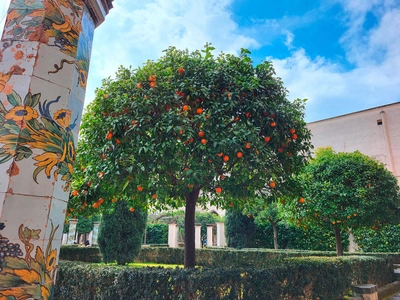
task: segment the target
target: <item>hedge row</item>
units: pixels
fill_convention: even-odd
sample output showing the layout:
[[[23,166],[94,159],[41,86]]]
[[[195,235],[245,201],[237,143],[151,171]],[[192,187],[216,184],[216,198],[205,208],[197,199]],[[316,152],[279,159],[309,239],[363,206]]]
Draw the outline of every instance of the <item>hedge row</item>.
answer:
[[[104,266],[84,263],[60,261],[55,296],[57,300],[72,299],[206,299],[334,299],[342,298],[349,293],[352,284],[371,283],[382,285],[393,282],[393,271],[391,262],[382,258],[357,256],[339,258],[333,257],[318,257],[288,258],[277,265],[266,268],[247,267],[243,268],[200,268],[192,269],[136,268],[113,266]]]
[[[292,257],[325,256],[336,256],[335,251],[318,251],[296,250],[251,249],[236,250],[227,248],[209,248],[205,249],[196,249],[196,263],[198,266],[213,267],[242,267],[255,266],[257,267],[270,265],[272,261]],[[184,248],[154,247],[147,247],[141,249],[139,256],[134,260],[137,262],[151,262],[163,264],[182,264],[184,259]],[[60,259],[65,260],[92,262],[101,262],[101,255],[98,248],[92,247],[85,247],[69,246],[62,245],[60,251]],[[386,259],[390,259],[393,263],[400,264],[400,253],[345,253],[345,255],[357,255],[379,257]]]

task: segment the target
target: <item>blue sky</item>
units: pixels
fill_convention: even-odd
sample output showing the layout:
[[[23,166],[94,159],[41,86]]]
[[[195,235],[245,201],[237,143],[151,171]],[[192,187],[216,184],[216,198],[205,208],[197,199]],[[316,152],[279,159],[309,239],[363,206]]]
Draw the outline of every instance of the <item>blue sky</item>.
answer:
[[[179,48],[193,50],[202,48],[206,42],[211,42],[216,48],[217,52],[237,53],[242,47],[251,50],[254,63],[259,63],[263,60],[272,60],[278,76],[282,78],[289,92],[288,99],[307,98],[306,118],[309,122],[400,101],[400,0],[282,0],[278,1],[264,0],[151,0],[146,1],[114,0],[114,7],[102,25],[96,29],[93,48],[86,98],[86,105],[94,98],[95,89],[101,85],[101,79],[113,75],[120,65],[137,67],[148,59],[157,59],[167,47],[173,45]],[[0,7],[0,17],[4,17],[7,0],[2,0]]]

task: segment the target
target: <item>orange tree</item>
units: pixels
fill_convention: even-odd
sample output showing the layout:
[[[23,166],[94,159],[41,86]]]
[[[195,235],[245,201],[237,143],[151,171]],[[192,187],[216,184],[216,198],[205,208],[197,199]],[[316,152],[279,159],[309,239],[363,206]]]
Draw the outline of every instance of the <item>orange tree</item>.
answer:
[[[310,133],[304,120],[304,100],[288,101],[282,81],[276,76],[270,61],[254,66],[245,49],[237,56],[222,53],[215,58],[212,54],[213,47],[206,45],[205,50],[192,52],[178,50],[172,47],[165,51],[165,55],[156,61],[149,61],[140,68],[133,70],[121,67],[114,79],[105,79],[94,100],[88,107],[81,126],[77,173],[78,178],[69,205],[84,214],[90,214],[95,210],[106,211],[112,209],[116,200],[124,197],[131,207],[152,207],[159,209],[185,207],[185,267],[194,267],[195,261],[194,225],[196,205],[203,206],[209,204],[224,208],[231,206],[239,207],[257,194],[263,194],[280,185],[284,179],[283,174],[294,172],[303,166],[308,157],[310,144]],[[102,201],[94,200],[86,195],[102,195]]]
[[[288,204],[294,214],[294,222],[305,228],[312,226],[317,226],[325,228],[331,228],[335,234],[337,256],[343,255],[341,232],[367,227],[377,231],[382,225],[399,221],[397,208],[400,202],[399,189],[397,180],[392,173],[387,170],[383,164],[357,151],[350,153],[335,153],[330,147],[317,149],[316,156],[305,168],[299,179],[299,184],[304,188],[303,196]]]

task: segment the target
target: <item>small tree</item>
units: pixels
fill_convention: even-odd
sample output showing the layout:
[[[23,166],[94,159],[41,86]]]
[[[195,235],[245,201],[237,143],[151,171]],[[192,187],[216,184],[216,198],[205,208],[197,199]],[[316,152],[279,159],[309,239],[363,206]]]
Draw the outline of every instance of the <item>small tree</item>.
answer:
[[[343,255],[341,231],[350,230],[362,227],[369,227],[376,230],[383,225],[394,221],[399,220],[397,211],[400,199],[397,178],[380,163],[373,159],[358,152],[348,153],[336,153],[330,148],[316,150],[316,156],[305,168],[300,180],[304,188],[303,197],[291,203],[292,209],[295,213],[296,222],[300,224],[311,224],[324,227],[331,227],[335,234],[337,256]]]
[[[288,101],[282,81],[276,76],[270,61],[254,66],[247,50],[243,49],[239,56],[221,54],[217,58],[212,55],[212,47],[208,44],[204,51],[180,51],[173,47],[165,51],[165,55],[156,61],[149,61],[141,68],[134,70],[121,68],[114,79],[107,78],[97,91],[95,100],[90,104],[82,121],[78,160],[84,163],[80,185],[76,186],[70,205],[79,209],[83,206],[83,214],[99,209],[105,212],[112,209],[114,197],[133,195],[127,200],[132,207],[151,206],[160,209],[185,207],[185,267],[195,267],[195,215],[196,205],[206,206],[210,204],[225,208],[231,205],[238,207],[256,195],[265,193],[281,183],[283,172],[291,173],[301,168],[308,157],[310,134],[304,121],[304,100]],[[100,189],[103,201],[93,203],[84,195],[92,192],[86,187],[89,183],[90,189]]]
[[[240,249],[243,248],[253,248],[255,245],[255,231],[256,227],[254,222],[254,218],[250,214],[244,215],[241,210],[229,209],[226,211],[225,222],[225,230],[227,242],[227,246]]]
[[[121,200],[116,203],[114,212],[103,215],[100,225],[98,240],[99,247],[103,257],[103,261],[106,263],[117,261],[118,265],[125,265],[126,263],[133,262],[134,258],[138,255],[140,251],[147,219],[147,213],[139,209],[133,211],[128,208],[127,203],[123,200]]]
[[[280,213],[279,206],[280,205],[276,202],[271,202],[273,203],[268,204],[265,209],[260,211],[255,218],[255,223],[258,224],[262,224],[266,222],[268,222],[272,225],[273,233],[274,249],[278,249],[279,245],[278,244],[278,232],[277,227],[278,223],[282,221],[282,217]]]
[[[80,217],[78,220],[78,222],[76,228],[77,233],[78,231],[79,236],[84,235],[84,241],[86,245],[87,236],[93,229],[93,223],[91,218],[85,217]],[[78,238],[78,242],[80,239],[81,238]]]

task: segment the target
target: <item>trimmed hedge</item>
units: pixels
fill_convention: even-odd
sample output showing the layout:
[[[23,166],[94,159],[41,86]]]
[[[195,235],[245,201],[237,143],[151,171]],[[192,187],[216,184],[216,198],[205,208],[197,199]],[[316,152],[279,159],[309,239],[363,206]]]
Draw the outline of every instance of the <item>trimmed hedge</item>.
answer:
[[[270,265],[272,260],[279,260],[291,257],[306,257],[313,256],[336,257],[335,251],[318,251],[296,250],[251,249],[236,250],[227,248],[208,248],[206,249],[196,249],[196,263],[198,266],[213,267],[229,267],[233,266],[238,267],[255,266],[257,267]],[[148,247],[141,249],[139,256],[134,260],[137,262],[151,262],[163,264],[183,264],[184,248]],[[89,262],[101,262],[101,255],[98,248],[94,247],[79,247],[76,245],[62,245],[60,251],[60,259],[65,260]],[[344,256],[367,256],[380,257],[391,261],[396,264],[400,264],[400,253],[345,253]]]
[[[61,245],[59,259],[62,260],[78,261],[87,262],[97,263],[101,262],[102,258],[100,251],[98,247],[81,247],[77,245]]]
[[[134,268],[114,266],[104,266],[84,263],[60,261],[59,270],[55,292],[55,299],[61,300],[68,299],[196,299],[325,299],[329,300],[343,298],[349,291],[352,284],[373,283],[380,286],[393,281],[393,274],[391,261],[382,258],[358,256],[340,257],[312,257],[287,259],[274,266],[267,268],[200,268],[192,269]]]

